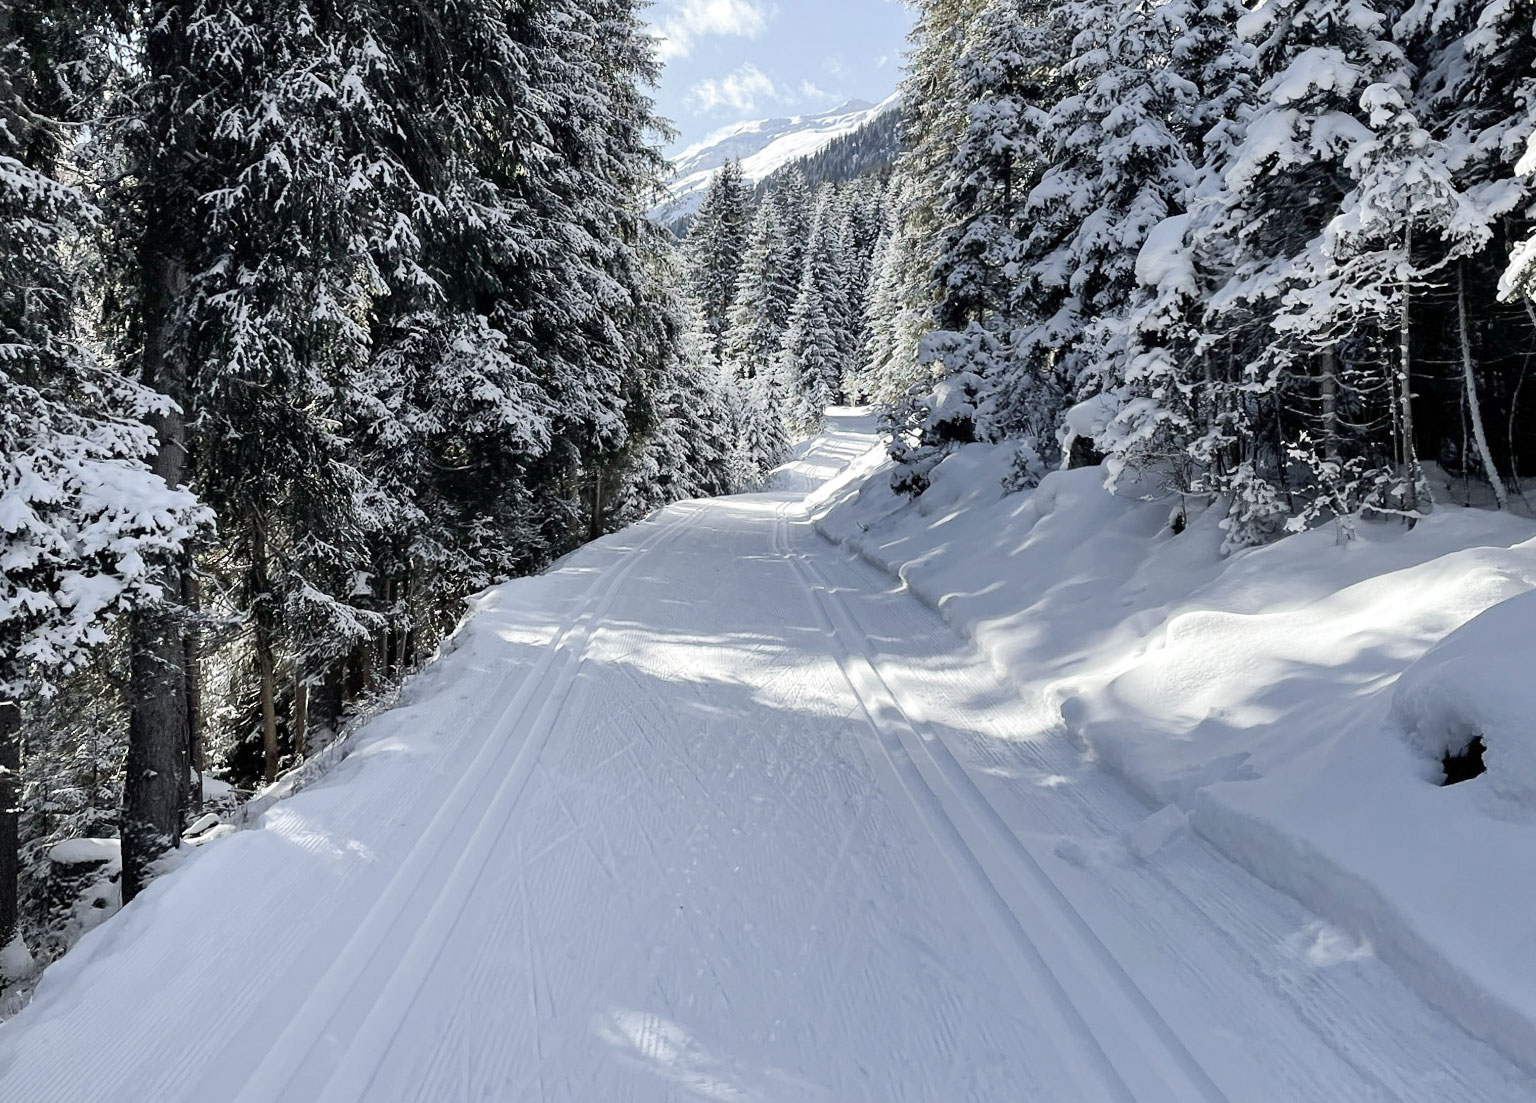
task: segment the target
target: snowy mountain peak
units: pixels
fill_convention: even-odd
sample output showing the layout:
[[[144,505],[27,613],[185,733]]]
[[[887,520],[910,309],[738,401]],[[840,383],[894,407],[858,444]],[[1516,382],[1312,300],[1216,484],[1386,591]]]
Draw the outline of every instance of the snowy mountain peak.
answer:
[[[718,130],[703,141],[683,151],[673,161],[674,175],[668,186],[669,198],[651,211],[652,217],[667,224],[697,211],[713,173],[731,158],[740,160],[747,183],[755,184],[792,162],[813,155],[843,135],[850,134],[899,106],[899,95],[893,95],[876,105],[855,98],[829,111],[815,114],[745,121]]]

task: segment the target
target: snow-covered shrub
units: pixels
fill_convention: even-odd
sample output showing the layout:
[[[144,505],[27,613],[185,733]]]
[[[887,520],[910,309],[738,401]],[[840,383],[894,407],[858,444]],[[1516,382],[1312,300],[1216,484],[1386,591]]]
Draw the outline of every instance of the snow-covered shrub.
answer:
[[[898,466],[892,477],[893,490],[916,497],[926,489],[928,472],[957,445],[995,440],[998,434],[992,402],[991,369],[1002,353],[996,337],[974,322],[963,334],[941,331],[929,334],[922,342],[922,360],[938,369],[938,379],[915,384],[890,416],[893,439],[891,454]]]
[[[1256,470],[1253,464],[1244,462],[1228,477],[1226,487],[1229,498],[1228,514],[1220,524],[1226,535],[1222,547],[1223,554],[1268,542],[1283,534],[1291,514],[1291,509],[1284,494]]]

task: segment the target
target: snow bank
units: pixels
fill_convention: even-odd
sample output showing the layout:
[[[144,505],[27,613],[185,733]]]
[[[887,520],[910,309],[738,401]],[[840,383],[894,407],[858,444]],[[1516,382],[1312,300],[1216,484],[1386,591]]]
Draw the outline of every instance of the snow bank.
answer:
[[[817,512],[821,532],[899,577],[1012,678],[1033,714],[1038,738],[1069,734],[1142,791],[1151,807],[1172,806],[1129,843],[1136,855],[1152,854],[1185,823],[1262,879],[1293,895],[1387,959],[1427,1000],[1526,1068],[1536,1072],[1536,955],[1531,952],[1530,915],[1536,912],[1536,695],[1536,530],[1528,520],[1477,510],[1443,508],[1409,532],[1397,525],[1361,525],[1358,539],[1340,546],[1331,527],[1223,558],[1216,513],[1191,510],[1182,534],[1169,528],[1170,502],[1115,497],[1095,469],[1051,473],[1036,490],[1005,497],[1000,488],[1012,461],[1008,447],[961,448],[933,469],[931,489],[913,504],[889,491],[887,470],[873,458]],[[1487,776],[1443,789],[1440,758],[1476,733],[1487,742]]]
[[[1465,752],[1474,739],[1483,739],[1489,786],[1495,793],[1536,812],[1536,681],[1536,593],[1526,593],[1494,606],[1446,638],[1408,668],[1399,679],[1392,698],[1391,716],[1411,745],[1435,761]]]

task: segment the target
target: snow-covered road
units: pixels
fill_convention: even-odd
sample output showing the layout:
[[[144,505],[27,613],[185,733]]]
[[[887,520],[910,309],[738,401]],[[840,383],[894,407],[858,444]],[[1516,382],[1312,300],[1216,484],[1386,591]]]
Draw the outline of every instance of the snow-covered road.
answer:
[[[452,654],[409,684],[404,705],[371,724],[344,765],[246,831],[206,848],[50,971],[30,1009],[0,1029],[0,1101],[35,1103],[295,1103],[648,1100],[1197,1103],[1210,1101],[1508,1103],[1536,1098],[1530,1079],[1427,1008],[1360,943],[1247,876],[1089,762],[1064,738],[1033,735],[1009,686],[944,624],[883,575],[819,539],[807,520],[806,496],[874,443],[868,423],[844,416],[791,469],[780,492],[680,505],[574,555],[553,572],[488,592]]]

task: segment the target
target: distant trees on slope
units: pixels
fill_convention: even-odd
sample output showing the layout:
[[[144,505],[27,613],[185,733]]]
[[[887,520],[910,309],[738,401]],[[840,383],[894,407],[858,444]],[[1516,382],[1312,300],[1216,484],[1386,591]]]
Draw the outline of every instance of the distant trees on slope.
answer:
[[[810,187],[816,188],[825,183],[844,183],[868,175],[887,175],[899,151],[902,114],[899,105],[894,105],[850,133],[835,138],[819,151],[798,160],[760,182],[754,190],[758,200],[778,189],[781,177],[792,172],[802,176]]]
[[[795,167],[778,175],[776,187],[755,200],[743,183],[739,166],[730,162],[716,173],[683,246],[684,279],[710,340],[710,353],[732,414],[734,477],[737,486],[754,486],[782,460],[790,440],[818,429],[826,406],[864,396],[863,369],[875,259],[884,220],[885,180],[876,174],[812,189]]]

